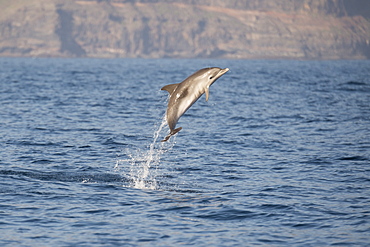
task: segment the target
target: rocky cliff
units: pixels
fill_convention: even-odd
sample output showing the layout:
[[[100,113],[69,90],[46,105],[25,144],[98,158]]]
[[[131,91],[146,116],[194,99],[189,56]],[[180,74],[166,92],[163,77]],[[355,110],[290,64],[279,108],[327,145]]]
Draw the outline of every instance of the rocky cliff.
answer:
[[[282,0],[278,1],[262,0],[92,0],[0,0],[0,56],[10,56],[105,57],[141,57],[150,58],[171,57],[250,58],[330,59],[363,59],[370,58],[370,13],[370,0]]]

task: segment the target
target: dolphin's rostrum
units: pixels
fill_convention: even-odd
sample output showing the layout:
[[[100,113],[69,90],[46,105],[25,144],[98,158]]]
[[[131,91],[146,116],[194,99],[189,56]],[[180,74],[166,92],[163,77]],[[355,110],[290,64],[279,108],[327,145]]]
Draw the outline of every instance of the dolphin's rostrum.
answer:
[[[229,70],[228,68],[223,69],[215,67],[210,68],[204,68],[196,72],[190,76],[180,83],[165,86],[160,90],[165,90],[169,92],[169,96],[168,105],[166,113],[166,119],[170,129],[170,133],[161,141],[163,142],[167,141],[172,135],[174,135],[182,129],[182,127],[174,129],[180,117],[205,93],[206,95],[206,101],[208,101],[209,95],[209,87],[219,78]]]

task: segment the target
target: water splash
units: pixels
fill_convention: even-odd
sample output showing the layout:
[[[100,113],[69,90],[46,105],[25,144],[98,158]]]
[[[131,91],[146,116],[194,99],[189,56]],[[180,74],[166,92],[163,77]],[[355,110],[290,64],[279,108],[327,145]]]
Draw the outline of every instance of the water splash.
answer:
[[[159,176],[158,171],[158,167],[160,163],[161,158],[163,154],[171,149],[175,144],[175,142],[159,142],[158,144],[158,139],[163,129],[166,124],[166,120],[164,116],[158,129],[154,133],[152,142],[149,146],[149,150],[138,150],[133,153],[132,150],[126,150],[127,155],[129,159],[122,160],[118,160],[114,169],[118,169],[121,164],[126,163],[130,163],[130,171],[128,175],[131,182],[130,187],[141,189],[150,189],[154,190],[158,189],[158,183],[156,177]]]

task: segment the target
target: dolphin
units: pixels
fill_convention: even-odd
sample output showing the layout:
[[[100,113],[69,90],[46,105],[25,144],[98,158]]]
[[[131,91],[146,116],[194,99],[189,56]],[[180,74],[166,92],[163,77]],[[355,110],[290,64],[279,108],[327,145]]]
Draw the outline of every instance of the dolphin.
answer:
[[[170,133],[161,141],[163,142],[167,141],[172,136],[179,132],[183,128],[181,127],[175,129],[177,123],[179,119],[205,92],[206,96],[206,101],[208,101],[209,95],[209,87],[219,78],[224,74],[230,70],[227,68],[223,69],[216,67],[212,67],[210,68],[204,68],[196,72],[188,77],[180,83],[167,85],[161,88],[161,90],[166,90],[169,94],[168,106],[166,112],[166,118],[168,125],[170,129]]]

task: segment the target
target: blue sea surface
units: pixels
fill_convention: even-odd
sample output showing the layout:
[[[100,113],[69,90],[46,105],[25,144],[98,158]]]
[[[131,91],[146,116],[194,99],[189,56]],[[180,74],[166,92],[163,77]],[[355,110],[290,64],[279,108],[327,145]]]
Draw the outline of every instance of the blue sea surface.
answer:
[[[312,246],[370,246],[370,61],[314,61],[130,59],[98,59],[0,58],[0,246]],[[165,85],[180,82],[199,69],[213,66],[231,69],[211,86],[209,102],[202,96],[180,119],[177,126],[184,128],[167,142],[159,142],[169,133],[164,118],[167,103],[168,93],[159,89]]]

